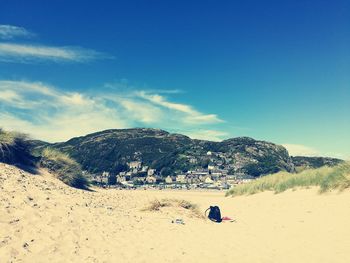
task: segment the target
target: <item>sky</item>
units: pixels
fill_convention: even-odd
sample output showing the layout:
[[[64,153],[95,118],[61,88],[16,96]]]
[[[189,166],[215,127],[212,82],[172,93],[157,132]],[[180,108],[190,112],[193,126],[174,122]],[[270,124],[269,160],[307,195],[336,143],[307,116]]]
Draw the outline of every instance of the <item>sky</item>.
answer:
[[[284,145],[292,155],[329,156],[350,159],[350,4],[348,0],[329,1],[320,0],[252,1],[151,1],[63,1],[30,1],[2,0],[0,10],[0,128],[28,133],[32,138],[55,142],[101,130],[115,128],[150,127],[188,135],[193,138],[221,141],[230,137],[247,136]]]

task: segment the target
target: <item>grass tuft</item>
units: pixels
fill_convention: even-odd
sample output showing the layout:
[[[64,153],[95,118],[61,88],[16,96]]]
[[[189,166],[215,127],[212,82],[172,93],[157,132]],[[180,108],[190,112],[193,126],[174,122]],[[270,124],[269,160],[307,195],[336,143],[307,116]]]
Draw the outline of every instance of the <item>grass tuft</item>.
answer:
[[[41,167],[47,168],[55,174],[56,174],[58,179],[59,179],[68,185],[77,188],[83,189],[87,189],[89,185],[87,178],[83,176],[82,170],[80,165],[67,154],[61,152],[57,150],[50,148],[45,148],[41,154],[41,159],[40,163]]]
[[[170,205],[170,203],[162,201],[160,201],[157,199],[154,200],[150,202],[150,204],[145,208],[141,210],[144,211],[158,211],[161,209],[159,208],[165,207],[169,207]]]
[[[204,218],[197,205],[185,200],[173,199],[164,199],[160,200],[156,199],[152,201],[151,201],[149,205],[143,209],[141,210],[144,211],[148,211],[153,212],[162,210],[160,209],[166,207],[171,207],[184,209],[190,211],[191,215],[198,218]]]
[[[259,178],[251,182],[233,187],[225,194],[228,196],[249,195],[265,191],[274,191],[275,193],[279,193],[289,189],[295,189],[299,187],[306,188],[313,186],[320,186],[320,193],[337,189],[341,191],[350,187],[350,162],[345,162],[333,167],[324,167],[316,169],[310,169],[297,173],[293,173],[281,172]]]
[[[28,138],[25,134],[14,132],[6,131],[0,128],[0,162],[2,162],[14,165],[19,165],[24,166],[29,165],[34,166],[34,159],[31,154],[30,147],[28,142]]]

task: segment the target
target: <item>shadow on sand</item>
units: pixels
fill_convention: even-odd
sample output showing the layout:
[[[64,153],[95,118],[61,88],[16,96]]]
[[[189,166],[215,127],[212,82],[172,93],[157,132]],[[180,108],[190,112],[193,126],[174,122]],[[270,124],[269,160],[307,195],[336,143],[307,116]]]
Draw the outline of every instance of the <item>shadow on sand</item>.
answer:
[[[39,174],[39,170],[37,166],[35,165],[31,165],[15,164],[9,164],[12,165],[24,171],[34,175],[38,175]]]

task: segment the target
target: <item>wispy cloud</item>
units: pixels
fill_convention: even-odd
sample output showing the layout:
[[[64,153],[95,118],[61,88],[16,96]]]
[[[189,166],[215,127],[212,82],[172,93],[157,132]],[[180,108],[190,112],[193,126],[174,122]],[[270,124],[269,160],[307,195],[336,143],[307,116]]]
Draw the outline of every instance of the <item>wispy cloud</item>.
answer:
[[[150,94],[146,92],[142,91],[141,91],[137,93],[138,96],[156,105],[158,105],[167,108],[171,110],[174,110],[185,114],[185,119],[183,120],[189,123],[215,123],[224,122],[215,114],[204,114],[194,109],[192,106],[184,104],[176,103],[168,101],[165,97],[157,94]]]
[[[37,45],[29,45],[13,43],[0,43],[0,60],[7,62],[23,62],[25,63],[46,60],[58,62],[83,62],[99,58],[108,57],[101,53],[91,50],[82,48],[72,47],[56,47]]]
[[[166,104],[155,103],[139,94],[147,94],[153,97],[161,96],[157,94],[150,94],[145,91],[115,92],[108,94],[93,94],[63,91],[52,86],[39,82],[17,81],[0,80],[0,125],[8,129],[23,131],[30,134],[35,138],[51,141],[60,141],[96,131],[105,129],[147,126],[166,129],[172,131],[182,132],[194,138],[202,139],[219,140],[227,134],[205,127],[212,122],[204,117],[202,121],[189,123],[187,119],[191,118],[211,115],[201,113],[189,105],[174,103],[168,100],[163,100]],[[173,105],[183,105],[180,107]]]
[[[114,58],[113,57],[97,51],[80,47],[60,46],[62,47],[54,46],[49,46],[41,44],[30,44],[11,42],[0,42],[0,61],[5,62],[26,63],[30,63],[43,61],[64,62],[84,62],[96,59]],[[35,35],[24,28],[8,25],[0,25],[0,39],[7,40],[12,40],[18,37],[26,37],[33,36]]]
[[[226,132],[216,130],[206,129],[195,129],[197,130],[193,130],[185,131],[187,130],[182,131],[182,133],[192,138],[204,140],[216,141],[220,141],[224,138],[230,135]]]
[[[317,157],[321,157],[323,156],[337,158],[350,161],[350,155],[344,154],[338,152],[330,151],[322,151],[309,146],[298,144],[294,144],[284,143],[286,144],[282,144],[288,151],[291,156],[302,156]]]
[[[285,143],[287,144],[282,144],[288,151],[291,156],[320,156],[320,152],[315,149],[312,148],[304,145],[296,144],[291,144]]]
[[[4,39],[7,40],[19,37],[31,37],[35,35],[24,28],[11,25],[0,25],[0,39]]]

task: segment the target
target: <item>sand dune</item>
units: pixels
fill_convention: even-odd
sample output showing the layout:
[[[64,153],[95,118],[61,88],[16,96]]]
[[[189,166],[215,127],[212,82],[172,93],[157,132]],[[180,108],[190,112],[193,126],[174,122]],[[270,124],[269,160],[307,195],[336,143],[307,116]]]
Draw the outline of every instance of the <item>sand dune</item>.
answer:
[[[223,192],[151,191],[125,191],[94,189],[90,192],[71,188],[53,178],[49,173],[42,171],[40,175],[32,175],[8,165],[0,164],[0,262],[233,262],[350,262],[350,230],[348,223],[350,212],[350,192],[318,194],[316,189],[289,191],[276,195],[269,192],[246,197],[225,198]],[[144,212],[140,210],[155,198],[159,199],[168,198],[184,199],[197,204],[203,212],[209,205],[220,205],[223,214],[235,218],[236,222],[218,224],[194,217],[189,213],[173,208],[168,208],[155,212]],[[177,218],[183,218],[185,225],[170,223]]]

